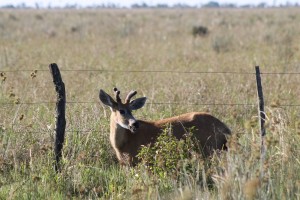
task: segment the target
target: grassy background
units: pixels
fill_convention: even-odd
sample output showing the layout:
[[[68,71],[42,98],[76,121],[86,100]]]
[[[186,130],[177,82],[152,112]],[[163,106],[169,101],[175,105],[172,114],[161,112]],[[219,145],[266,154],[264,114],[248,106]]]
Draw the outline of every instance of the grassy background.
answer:
[[[1,74],[0,107],[0,198],[7,199],[33,198],[38,199],[92,198],[111,199],[182,199],[239,199],[243,198],[278,199],[300,199],[300,134],[299,107],[282,105],[299,105],[300,87],[299,74],[284,74],[262,75],[267,117],[267,143],[268,147],[263,180],[258,182],[259,168],[259,136],[257,124],[257,106],[235,105],[231,106],[191,105],[185,104],[256,104],[256,83],[254,74],[144,73],[128,73],[123,71],[134,70],[160,71],[247,72],[254,73],[254,65],[259,65],[262,72],[300,72],[300,9],[288,9],[255,9],[141,10],[0,10],[0,70]],[[234,135],[230,143],[231,148],[227,154],[216,159],[209,172],[205,171],[200,161],[194,163],[194,177],[187,173],[178,178],[171,178],[162,180],[148,174],[146,169],[142,167],[131,169],[119,167],[109,143],[109,110],[100,105],[98,95],[100,87],[111,94],[114,86],[120,88],[123,98],[131,88],[137,90],[139,95],[148,97],[147,106],[134,114],[138,118],[155,120],[191,111],[207,111],[224,121],[232,130]],[[53,149],[55,118],[55,103],[56,95],[48,68],[51,62],[56,62],[62,71],[62,76],[66,86],[67,102],[91,102],[89,103],[67,103],[67,128],[62,172],[57,176],[53,169]],[[196,24],[209,28],[209,34],[204,37],[193,37],[192,29]],[[207,172],[211,174],[215,185],[209,189],[205,181],[199,182],[197,176],[204,176]],[[74,69],[92,69],[113,70],[117,72],[75,71],[63,71]],[[152,102],[180,102],[180,105],[157,105]],[[37,104],[15,104],[15,102],[42,102]],[[30,71],[8,72],[3,71],[26,69]]]

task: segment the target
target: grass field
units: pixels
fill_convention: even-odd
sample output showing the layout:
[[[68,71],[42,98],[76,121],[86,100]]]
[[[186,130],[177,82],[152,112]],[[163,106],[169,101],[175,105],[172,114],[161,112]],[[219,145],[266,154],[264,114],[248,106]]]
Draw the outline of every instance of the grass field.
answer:
[[[295,8],[283,9],[208,9],[162,10],[0,10],[0,70],[1,74],[0,95],[0,199],[221,199],[300,199],[300,10]],[[228,152],[212,159],[208,167],[202,160],[183,161],[191,166],[190,170],[179,169],[175,176],[153,174],[142,165],[135,168],[119,167],[109,142],[109,110],[101,105],[98,98],[100,87],[111,94],[114,86],[119,88],[123,97],[132,89],[138,90],[138,96],[148,96],[147,106],[135,113],[136,118],[156,120],[192,111],[204,111],[209,112],[226,123],[232,131]],[[56,174],[53,168],[53,153],[55,118],[55,105],[56,95],[48,67],[53,62],[57,63],[61,70],[63,81],[65,82],[68,102],[66,110],[67,126],[61,173]],[[254,73],[254,65],[259,65],[262,72],[280,72],[293,74],[263,74],[262,79],[267,117],[266,128],[267,153],[265,163],[261,172],[260,159],[260,142],[257,111],[256,79]],[[194,37],[192,33],[193,26],[201,26],[208,27],[209,33],[205,36]],[[240,73],[213,73],[127,72],[130,71],[233,72]],[[180,104],[154,104],[158,102],[163,103],[176,102]],[[211,105],[213,104],[234,104],[232,105]],[[105,71],[87,71],[91,69]],[[258,179],[262,171],[263,177]]]

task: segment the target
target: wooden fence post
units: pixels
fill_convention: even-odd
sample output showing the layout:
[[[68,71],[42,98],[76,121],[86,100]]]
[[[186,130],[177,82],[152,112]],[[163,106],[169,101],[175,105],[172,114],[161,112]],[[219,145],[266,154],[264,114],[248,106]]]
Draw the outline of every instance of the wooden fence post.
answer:
[[[57,64],[53,63],[49,65],[50,72],[53,78],[53,81],[57,95],[56,110],[56,127],[55,132],[56,130],[55,141],[55,146],[54,150],[55,158],[55,169],[57,173],[60,169],[60,165],[59,163],[62,156],[62,151],[64,140],[66,123],[65,114],[65,109],[66,99],[65,90],[65,86],[62,80],[60,72],[58,67]]]
[[[260,158],[261,164],[261,178],[263,175],[263,168],[265,156],[266,150],[265,145],[265,141],[264,141],[266,133],[265,130],[265,125],[264,127],[265,121],[264,102],[262,86],[261,81],[259,66],[257,66],[255,67],[256,73],[257,88],[258,100],[258,108],[259,120],[261,139],[261,160]]]

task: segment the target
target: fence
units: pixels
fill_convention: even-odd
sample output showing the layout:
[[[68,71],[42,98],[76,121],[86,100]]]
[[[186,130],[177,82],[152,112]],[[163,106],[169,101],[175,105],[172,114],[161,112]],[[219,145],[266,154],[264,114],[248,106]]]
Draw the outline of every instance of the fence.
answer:
[[[60,72],[89,72],[110,73],[171,73],[192,74],[230,74],[251,75],[256,75],[256,72],[247,72],[227,71],[216,71],[212,72],[202,71],[180,71],[160,70],[118,70],[98,69],[61,69]],[[260,72],[261,75],[300,75],[300,72]],[[29,72],[33,72],[36,70],[30,69],[24,69],[22,70],[3,70],[0,72],[5,73],[10,73]],[[36,71],[47,72],[50,70],[40,69]]]
[[[234,75],[247,75],[252,76],[256,75],[256,72],[248,72],[226,71],[227,72],[221,71],[210,72],[202,71],[181,71],[159,70],[118,70],[96,69],[61,69],[60,72],[86,72],[109,73],[162,73],[195,74],[210,74],[215,75],[213,74],[219,75],[223,74]],[[150,102],[147,104],[158,105],[179,105],[202,106],[248,106],[252,107],[258,105],[254,103],[195,103],[173,102]],[[300,72],[260,72],[261,75],[265,75],[269,76],[276,75],[293,75],[297,76],[300,75]],[[27,69],[23,70],[4,70],[0,71],[4,77],[6,73],[16,73],[29,72],[33,72],[36,70]],[[30,105],[47,104],[57,104],[53,101],[42,101],[40,102],[18,102],[18,104]],[[99,101],[66,101],[66,104],[99,104]],[[300,107],[300,104],[280,104],[281,107]],[[0,105],[6,105],[15,104],[14,102],[0,102]],[[49,70],[44,69],[36,71],[43,72],[49,72]]]
[[[258,104],[246,103],[193,103],[171,102],[152,102],[149,104],[158,105],[190,105],[213,106],[254,106],[258,105],[258,111],[259,121],[261,136],[261,165],[262,167],[264,162],[264,158],[266,151],[264,141],[265,131],[264,124],[265,120],[264,105],[263,95],[261,81],[261,75],[300,75],[300,72],[260,72],[259,67],[256,67],[256,72],[239,72],[233,71],[221,72],[187,71],[179,71],[157,70],[150,71],[148,70],[113,70],[91,69],[85,69],[59,70],[57,65],[54,63],[49,65],[49,68],[52,75],[53,81],[57,94],[57,102],[17,102],[17,104],[33,105],[44,104],[56,104],[56,122],[55,153],[55,167],[56,171],[59,171],[59,162],[62,155],[62,151],[64,140],[65,132],[78,132],[80,131],[65,130],[66,125],[65,114],[65,110],[66,104],[97,104],[100,102],[86,101],[80,101],[82,102],[74,101],[66,101],[66,98],[64,84],[61,78],[60,71],[65,72],[87,72],[110,73],[168,73],[191,74],[214,74],[247,75],[256,76],[257,84]],[[1,72],[1,76],[5,78],[6,73],[32,72],[36,70],[6,70]],[[280,107],[300,107],[300,104],[281,104]],[[0,102],[0,105],[4,105],[15,104],[10,102]],[[82,130],[79,132],[88,132],[94,130]],[[37,70],[40,71],[48,72],[48,70]]]

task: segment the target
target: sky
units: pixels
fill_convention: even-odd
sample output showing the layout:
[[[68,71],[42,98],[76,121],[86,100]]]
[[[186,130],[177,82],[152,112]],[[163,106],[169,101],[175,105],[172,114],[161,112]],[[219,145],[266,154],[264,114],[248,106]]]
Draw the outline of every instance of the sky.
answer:
[[[107,4],[112,3],[120,6],[124,6],[128,7],[135,3],[141,4],[142,3],[146,3],[147,5],[151,5],[164,4],[173,5],[178,3],[182,3],[190,5],[195,5],[199,6],[211,1],[215,1],[221,4],[229,3],[233,3],[240,6],[241,5],[249,4],[256,5],[263,2],[270,6],[275,5],[285,4],[288,2],[293,4],[300,3],[300,0],[0,0],[0,6],[7,5],[13,5],[15,6],[24,3],[28,6],[35,7],[36,2],[42,7],[48,7],[48,5],[55,6],[64,6],[68,4],[72,5],[76,4],[81,6],[96,5]]]

